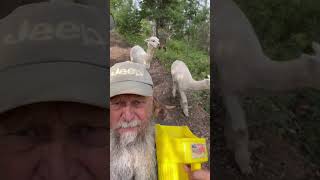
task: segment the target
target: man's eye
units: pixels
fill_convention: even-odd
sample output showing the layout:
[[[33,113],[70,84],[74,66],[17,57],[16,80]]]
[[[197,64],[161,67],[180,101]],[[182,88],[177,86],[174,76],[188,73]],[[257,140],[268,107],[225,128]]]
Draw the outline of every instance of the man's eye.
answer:
[[[133,104],[135,105],[139,105],[141,103],[138,101],[134,101]]]
[[[143,102],[141,101],[133,101],[133,105],[135,105],[135,106],[143,104]]]
[[[122,104],[119,102],[111,102],[111,106],[114,108],[116,108],[120,106]]]

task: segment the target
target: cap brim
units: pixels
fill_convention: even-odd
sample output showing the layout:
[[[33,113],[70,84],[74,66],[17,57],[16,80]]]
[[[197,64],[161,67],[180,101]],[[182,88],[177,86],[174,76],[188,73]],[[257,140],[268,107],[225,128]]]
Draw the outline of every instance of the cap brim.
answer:
[[[74,102],[86,104],[108,109],[109,105],[108,98],[107,78],[110,70],[105,67],[78,62],[72,62],[64,61],[58,62],[50,62],[25,65],[18,65],[4,70],[0,70],[0,82],[1,86],[0,91],[0,113],[20,106],[40,102],[57,101]]]
[[[144,83],[133,81],[124,81],[120,82],[117,82],[110,85],[110,98],[117,95],[126,94],[134,94],[144,96],[153,96],[153,90],[152,86],[149,85]]]

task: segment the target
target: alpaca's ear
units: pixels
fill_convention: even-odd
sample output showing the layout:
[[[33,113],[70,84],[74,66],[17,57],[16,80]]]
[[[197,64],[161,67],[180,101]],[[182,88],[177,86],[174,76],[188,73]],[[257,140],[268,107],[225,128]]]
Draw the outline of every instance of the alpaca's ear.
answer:
[[[316,42],[312,42],[312,47],[316,54],[319,55],[320,55],[320,44]]]
[[[149,38],[147,39],[145,39],[144,42],[149,42]]]

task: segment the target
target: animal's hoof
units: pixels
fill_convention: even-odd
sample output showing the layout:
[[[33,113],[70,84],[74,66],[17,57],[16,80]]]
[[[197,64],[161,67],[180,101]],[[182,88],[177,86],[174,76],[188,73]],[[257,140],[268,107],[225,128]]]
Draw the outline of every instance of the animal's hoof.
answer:
[[[177,107],[175,106],[173,106],[165,105],[166,109],[173,109]]]

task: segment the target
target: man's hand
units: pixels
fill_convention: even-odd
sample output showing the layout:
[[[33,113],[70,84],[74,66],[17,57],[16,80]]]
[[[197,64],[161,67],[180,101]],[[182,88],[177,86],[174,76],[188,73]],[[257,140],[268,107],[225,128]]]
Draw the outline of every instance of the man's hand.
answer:
[[[184,167],[189,176],[189,179],[192,180],[210,180],[210,171],[206,170],[197,170],[192,172],[190,167],[185,165]]]

